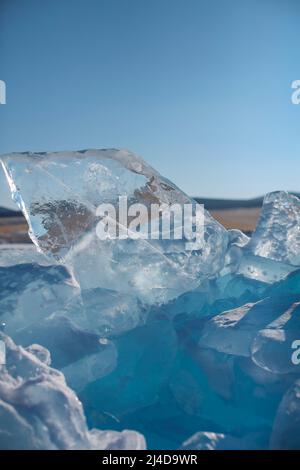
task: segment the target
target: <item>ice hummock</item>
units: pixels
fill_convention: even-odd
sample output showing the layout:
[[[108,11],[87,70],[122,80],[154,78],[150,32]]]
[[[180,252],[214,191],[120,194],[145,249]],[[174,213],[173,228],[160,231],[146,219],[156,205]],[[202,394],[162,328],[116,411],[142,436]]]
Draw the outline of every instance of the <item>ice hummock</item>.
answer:
[[[49,449],[53,450],[64,449],[68,450],[75,449],[134,449],[138,450],[146,448],[143,436],[138,433],[126,430],[121,433],[110,431],[88,430],[82,407],[74,392],[66,384],[65,379],[62,373],[49,367],[49,353],[41,346],[36,345],[26,348],[16,346],[12,340],[0,333],[0,339],[6,343],[6,366],[0,366],[0,449],[29,449],[38,450]]]
[[[183,204],[192,200],[140,159],[125,151],[108,150],[44,154],[5,155],[3,162],[13,194],[29,221],[32,238],[41,253],[20,247],[0,253],[0,321],[4,330],[12,339],[2,335],[7,345],[9,362],[0,368],[0,396],[3,403],[3,421],[10,434],[9,443],[0,431],[0,447],[27,448],[144,448],[146,439],[149,449],[235,449],[300,448],[297,430],[300,422],[299,364],[292,361],[293,345],[300,337],[299,199],[282,191],[266,196],[259,223],[251,239],[238,231],[226,231],[205,211],[205,244],[200,251],[187,252],[183,243],[155,242],[155,254],[152,244],[125,240],[101,242],[94,236],[95,223],[94,208],[103,201],[116,203],[118,195],[128,195],[132,201],[158,201]],[[52,421],[55,417],[59,428],[61,419],[66,420],[65,433],[60,434]],[[16,383],[20,362],[26,364]],[[1,393],[8,385],[12,387],[4,397]],[[29,405],[32,413],[24,413]]]

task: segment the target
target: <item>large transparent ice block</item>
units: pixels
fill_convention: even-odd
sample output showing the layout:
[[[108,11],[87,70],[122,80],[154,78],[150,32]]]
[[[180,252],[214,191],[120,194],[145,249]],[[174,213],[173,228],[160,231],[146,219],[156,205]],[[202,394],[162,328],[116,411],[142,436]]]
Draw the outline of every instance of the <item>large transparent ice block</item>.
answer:
[[[204,231],[201,245],[191,251],[186,249],[187,238],[177,239],[115,239],[101,240],[97,235],[96,228],[99,221],[96,211],[100,204],[109,203],[116,207],[120,197],[126,197],[129,203],[142,204],[148,208],[152,204],[196,204],[194,201],[140,158],[125,150],[86,150],[77,152],[11,154],[2,157],[3,166],[15,201],[22,210],[29,224],[31,238],[41,251],[68,265],[83,289],[104,288],[135,295],[145,303],[162,303],[196,287],[205,279],[216,275],[223,266],[228,239],[227,231],[206,212],[204,214]]]

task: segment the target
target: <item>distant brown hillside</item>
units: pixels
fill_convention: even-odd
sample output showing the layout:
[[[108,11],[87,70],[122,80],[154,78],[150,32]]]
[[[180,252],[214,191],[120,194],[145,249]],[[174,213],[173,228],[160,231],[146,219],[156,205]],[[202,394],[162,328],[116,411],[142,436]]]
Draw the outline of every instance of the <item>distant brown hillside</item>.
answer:
[[[27,233],[28,229],[27,223],[23,216],[16,216],[14,217],[0,217],[0,243],[30,243],[29,237]]]
[[[217,220],[228,229],[239,229],[248,234],[252,232],[255,228],[260,211],[260,208],[237,208],[235,209],[224,209],[212,210],[210,211],[214,218]],[[28,227],[25,219],[20,214],[12,217],[0,217],[0,243],[31,243],[27,233]]]
[[[248,234],[254,231],[259,217],[260,212],[260,208],[238,208],[235,209],[211,210],[210,212],[216,220],[217,220],[224,226],[228,229],[238,229]]]

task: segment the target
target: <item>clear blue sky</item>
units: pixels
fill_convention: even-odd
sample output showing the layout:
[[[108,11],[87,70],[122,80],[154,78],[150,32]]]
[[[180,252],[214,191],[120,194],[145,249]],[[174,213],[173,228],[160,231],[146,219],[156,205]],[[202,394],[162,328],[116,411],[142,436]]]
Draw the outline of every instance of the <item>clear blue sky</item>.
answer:
[[[300,78],[300,0],[0,0],[0,78],[7,83],[7,105],[0,105],[0,152],[76,149],[91,147],[125,147],[141,155],[161,172],[190,194],[214,197],[251,197],[276,189],[300,190],[300,107],[291,103],[291,82]]]

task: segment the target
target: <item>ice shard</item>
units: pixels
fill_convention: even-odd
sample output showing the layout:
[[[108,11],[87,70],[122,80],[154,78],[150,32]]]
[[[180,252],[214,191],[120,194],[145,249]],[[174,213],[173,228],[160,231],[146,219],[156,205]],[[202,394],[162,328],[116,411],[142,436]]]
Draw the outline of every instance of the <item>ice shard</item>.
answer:
[[[6,333],[15,337],[25,330],[32,328],[34,324],[46,318],[61,309],[77,295],[79,291],[78,287],[69,274],[63,266],[41,266],[35,263],[24,263],[11,266],[0,267],[0,283],[1,287],[0,296],[0,321],[5,323]]]
[[[251,450],[267,448],[266,436],[262,433],[253,433],[243,437],[239,437],[230,435],[226,435],[222,433],[206,432],[198,432],[185,441],[182,445],[182,450],[240,450],[247,449]]]
[[[211,348],[224,353],[239,356],[250,357],[255,358],[255,364],[259,363],[261,367],[265,360],[273,362],[275,369],[280,368],[280,362],[285,363],[285,368],[290,369],[290,363],[288,355],[293,338],[296,339],[300,332],[299,325],[299,315],[298,296],[287,296],[283,297],[277,296],[268,297],[254,304],[246,304],[233,310],[228,311],[214,316],[207,322],[203,329],[199,343],[200,347]],[[287,349],[285,356],[280,358],[285,348]],[[262,357],[263,350],[267,356]],[[273,369],[270,363],[269,370]]]
[[[265,197],[259,221],[255,231],[247,247],[254,255],[259,256],[295,266],[300,266],[300,202],[299,198],[288,193],[283,191],[270,193]]]
[[[246,276],[272,283],[284,278],[295,269],[300,266],[300,201],[298,197],[283,191],[271,192],[265,196],[259,220],[256,229],[248,243],[244,247],[242,251],[243,255],[240,260],[238,271]]]
[[[300,364],[293,363],[293,344],[297,344],[300,339],[300,294],[295,299],[291,298],[289,307],[283,311],[281,315],[263,329],[259,331],[252,344],[251,351],[253,362],[260,367],[278,375],[291,374],[300,376]]]
[[[300,438],[299,434],[300,420],[300,382],[298,379],[286,392],[280,404],[274,422],[270,443],[271,449],[282,450],[300,450]]]
[[[96,228],[99,221],[97,210],[100,204],[109,203],[116,207],[119,197],[126,196],[130,204],[142,204],[148,207],[152,204],[196,204],[194,201],[140,158],[125,150],[86,150],[77,152],[11,154],[2,157],[3,166],[15,201],[22,210],[29,224],[31,239],[41,251],[68,265],[73,272],[82,289],[105,288],[128,294],[133,294],[145,303],[163,303],[198,286],[203,280],[217,274],[223,266],[228,240],[227,231],[206,212],[202,247],[191,251],[186,250],[186,239],[174,240],[114,239],[100,240],[96,233]]]

